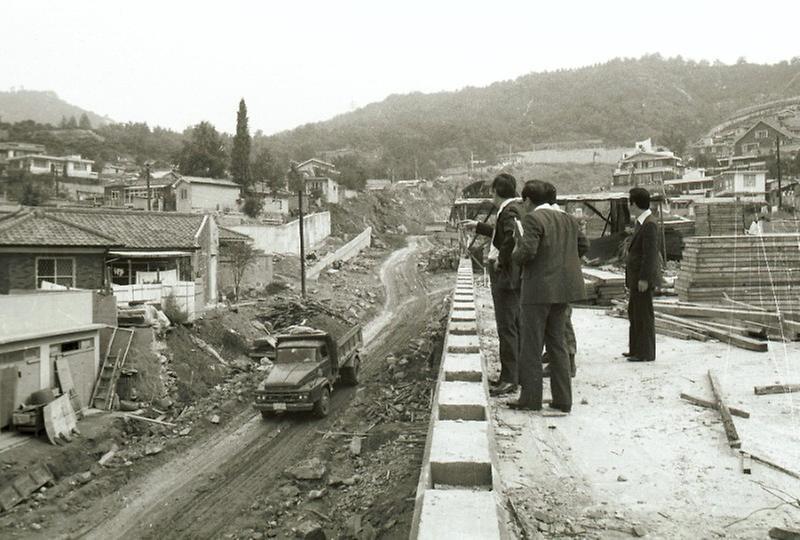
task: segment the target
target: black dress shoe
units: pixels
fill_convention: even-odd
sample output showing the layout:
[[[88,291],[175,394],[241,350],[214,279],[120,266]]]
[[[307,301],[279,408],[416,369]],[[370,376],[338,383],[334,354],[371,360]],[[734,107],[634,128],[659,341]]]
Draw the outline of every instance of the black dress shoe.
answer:
[[[547,406],[551,409],[559,410],[560,411],[566,413],[570,413],[571,411],[571,407],[561,406],[563,405],[551,403]]]
[[[499,385],[502,384],[503,381],[502,381],[498,379],[489,379],[489,385],[494,387]]]
[[[517,400],[507,402],[507,406],[512,409],[517,410],[521,410],[540,411],[542,407],[536,407],[531,404]]]
[[[491,396],[497,396],[507,394],[517,390],[517,385],[509,382],[502,382],[495,387],[490,388],[489,392]]]
[[[633,362],[651,362],[655,360],[653,359],[648,359],[642,358],[635,356],[629,356],[626,361]]]
[[[622,356],[627,358],[629,357],[636,356],[632,353],[630,352],[624,352],[623,351]]]

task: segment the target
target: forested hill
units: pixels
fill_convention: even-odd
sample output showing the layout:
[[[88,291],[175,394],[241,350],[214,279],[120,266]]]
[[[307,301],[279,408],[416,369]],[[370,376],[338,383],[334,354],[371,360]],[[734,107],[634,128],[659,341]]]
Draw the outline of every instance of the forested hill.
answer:
[[[18,90],[16,91],[0,91],[0,120],[11,123],[30,120],[40,124],[49,124],[54,126],[73,121],[76,125],[68,127],[78,127],[81,117],[85,115],[91,127],[98,127],[110,123],[110,119],[66,102],[54,92],[50,91]]]
[[[416,157],[420,164],[443,166],[468,159],[471,151],[478,157],[487,157],[513,149],[528,149],[533,143],[600,138],[609,144],[630,145],[633,141],[652,136],[656,140],[680,138],[691,141],[738,109],[783,97],[800,95],[800,57],[774,65],[749,64],[743,60],[734,65],[666,59],[653,55],[637,59],[616,59],[603,64],[578,69],[529,74],[510,81],[497,82],[487,87],[429,94],[393,95],[382,101],[320,123],[310,124],[273,136],[270,141],[283,152],[304,157],[322,150],[349,148],[384,156],[384,162],[406,167]]]

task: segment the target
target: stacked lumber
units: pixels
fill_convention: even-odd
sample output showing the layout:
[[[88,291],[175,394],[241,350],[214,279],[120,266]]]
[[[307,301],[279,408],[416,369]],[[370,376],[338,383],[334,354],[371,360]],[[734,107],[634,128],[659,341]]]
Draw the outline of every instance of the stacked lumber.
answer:
[[[586,286],[587,295],[596,299],[595,303],[599,305],[611,305],[614,300],[624,299],[626,296],[624,274],[593,268],[583,268],[583,274]]]
[[[714,236],[686,238],[682,261],[675,287],[681,301],[719,303],[727,297],[751,305],[771,310],[790,311],[800,311],[800,234],[768,234],[756,236]]]
[[[800,322],[786,317],[794,315],[735,305],[728,307],[672,302],[654,301],[654,307],[657,331],[660,327],[668,330],[667,335],[689,339],[716,339],[724,343],[754,351],[768,351],[768,340],[787,341],[800,340]]]
[[[749,224],[745,225],[745,212],[748,206],[735,199],[712,199],[705,201],[698,201],[694,202],[695,220],[695,233],[702,236],[715,235],[741,234]]]

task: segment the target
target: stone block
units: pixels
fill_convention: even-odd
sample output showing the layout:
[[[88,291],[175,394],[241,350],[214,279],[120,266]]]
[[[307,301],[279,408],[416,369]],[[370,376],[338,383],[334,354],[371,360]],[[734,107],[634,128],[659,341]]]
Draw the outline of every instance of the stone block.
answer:
[[[482,363],[480,354],[470,353],[465,354],[461,353],[446,353],[443,362],[444,377],[446,381],[456,381],[479,382],[483,379]]]
[[[431,447],[430,460],[431,480],[434,486],[462,486],[466,487],[481,486],[490,487],[492,483],[492,469],[489,449],[488,430],[488,422],[472,421],[439,421],[434,424]]]
[[[439,420],[462,420],[481,421],[486,420],[488,404],[483,386],[480,382],[444,381],[439,384],[438,401]]]
[[[469,540],[499,540],[501,536],[497,510],[497,503],[494,492],[474,490],[437,490],[433,489],[424,491],[418,536],[418,540],[438,540],[446,538]]]

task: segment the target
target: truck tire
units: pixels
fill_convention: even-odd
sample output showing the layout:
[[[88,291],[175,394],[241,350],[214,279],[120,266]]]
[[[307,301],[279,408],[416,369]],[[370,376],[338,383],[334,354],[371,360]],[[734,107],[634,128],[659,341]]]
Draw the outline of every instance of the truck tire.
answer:
[[[320,397],[314,404],[313,411],[316,416],[320,418],[323,418],[327,417],[330,411],[330,389],[327,387],[323,387]]]
[[[360,367],[360,357],[356,356],[353,360],[352,365],[344,368],[342,368],[340,378],[343,383],[350,386],[354,386],[358,384],[358,380]]]

